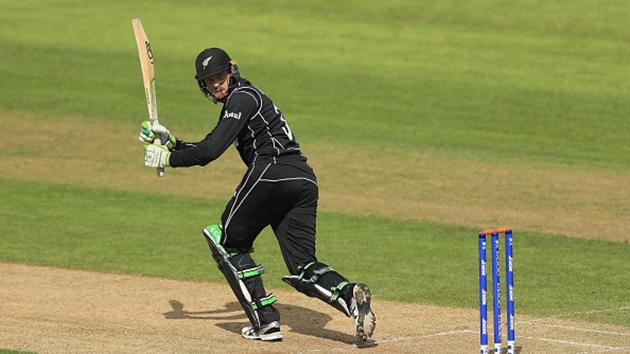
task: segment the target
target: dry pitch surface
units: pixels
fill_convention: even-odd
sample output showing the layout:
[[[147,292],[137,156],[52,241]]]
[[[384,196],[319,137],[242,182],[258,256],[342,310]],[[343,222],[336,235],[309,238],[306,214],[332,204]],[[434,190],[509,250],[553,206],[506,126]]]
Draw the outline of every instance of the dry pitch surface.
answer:
[[[373,306],[378,318],[374,340],[363,348],[356,345],[350,320],[325,304],[295,292],[278,291],[285,341],[268,343],[240,339],[239,330],[247,321],[227,287],[221,284],[199,283],[1,263],[0,312],[0,348],[34,351],[42,353],[254,353],[380,352],[387,353],[472,353],[478,350],[478,311],[380,301],[376,292]],[[565,320],[562,315],[546,319],[517,314],[517,345],[521,353],[571,353],[630,352],[630,329],[614,326]],[[610,311],[630,311],[630,307]]]

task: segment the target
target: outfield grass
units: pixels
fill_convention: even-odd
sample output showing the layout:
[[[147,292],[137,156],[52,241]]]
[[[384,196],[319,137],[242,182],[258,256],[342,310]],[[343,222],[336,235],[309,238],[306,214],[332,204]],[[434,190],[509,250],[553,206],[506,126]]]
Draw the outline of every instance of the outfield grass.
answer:
[[[0,192],[7,202],[0,205],[4,233],[0,241],[0,259],[6,261],[121,273],[128,273],[197,281],[222,281],[221,275],[216,269],[201,233],[202,227],[217,220],[223,207],[223,201],[156,196],[147,194],[118,192],[102,189],[25,182],[1,179]],[[318,239],[318,256],[352,279],[370,282],[378,298],[384,299],[472,308],[477,307],[477,249],[476,230],[422,222],[402,222],[381,218],[324,212],[319,216]],[[630,245],[590,240],[579,240],[520,232],[516,229],[514,252],[518,309],[520,313],[544,315],[564,314],[588,310],[619,308],[627,305],[627,286],[630,282]],[[256,242],[254,257],[268,268],[264,280],[273,287],[286,287],[279,278],[287,273],[274,238],[267,229]],[[630,317],[612,311],[588,319],[630,327]]]
[[[0,72],[6,85],[0,86],[0,110],[31,111],[46,117],[53,115],[74,115],[124,121],[141,119],[145,114],[136,52],[129,22],[132,16],[140,15],[153,42],[157,63],[159,109],[164,122],[181,130],[206,132],[215,120],[216,111],[210,113],[193,80],[193,59],[202,48],[213,45],[224,46],[240,61],[242,72],[274,97],[304,141],[325,139],[342,140],[349,146],[369,146],[378,151],[384,148],[431,149],[488,160],[507,159],[627,168],[630,164],[630,149],[626,133],[630,127],[630,95],[625,78],[630,75],[627,59],[630,49],[623,41],[630,37],[623,15],[629,6],[624,2],[565,1],[551,4],[543,1],[521,4],[492,0],[462,4],[456,1],[427,2],[397,1],[378,3],[317,1],[306,4],[284,1],[272,6],[254,1],[224,4],[220,8],[195,1],[167,2],[113,2],[55,0],[35,3],[0,0],[0,42],[6,55],[0,58]],[[237,14],[245,23],[234,27],[235,18],[219,14]]]

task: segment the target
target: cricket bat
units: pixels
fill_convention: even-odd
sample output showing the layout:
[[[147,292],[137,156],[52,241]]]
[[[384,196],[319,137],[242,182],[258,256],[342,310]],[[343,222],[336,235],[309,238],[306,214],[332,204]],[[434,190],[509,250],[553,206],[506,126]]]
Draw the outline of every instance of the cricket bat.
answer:
[[[139,55],[146,100],[149,116],[150,123],[158,122],[158,118],[156,100],[154,62],[154,58],[151,45],[142,25],[140,18],[134,17],[131,21],[135,37]],[[157,174],[160,178],[166,174],[164,168],[157,168]],[[160,135],[155,137],[162,143]]]

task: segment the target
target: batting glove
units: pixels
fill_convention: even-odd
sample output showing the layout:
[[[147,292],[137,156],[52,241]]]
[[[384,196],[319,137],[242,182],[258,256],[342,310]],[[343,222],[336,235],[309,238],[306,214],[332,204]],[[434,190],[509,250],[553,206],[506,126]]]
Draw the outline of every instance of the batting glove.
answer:
[[[144,148],[144,152],[145,166],[155,168],[159,167],[161,168],[165,167],[170,166],[169,161],[171,153],[168,150],[166,146],[160,144],[154,143],[156,144],[146,144]]]
[[[141,124],[141,128],[139,136],[140,141],[146,144],[150,144],[154,142],[157,134],[161,137],[161,142],[170,150],[174,148],[176,144],[176,137],[172,135],[168,129],[158,123],[154,123],[152,124],[148,121],[143,121]]]

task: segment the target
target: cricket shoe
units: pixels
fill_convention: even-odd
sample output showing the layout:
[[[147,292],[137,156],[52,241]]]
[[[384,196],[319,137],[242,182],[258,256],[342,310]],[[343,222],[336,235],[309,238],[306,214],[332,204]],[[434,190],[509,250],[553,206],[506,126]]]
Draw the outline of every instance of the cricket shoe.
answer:
[[[258,332],[251,326],[243,327],[241,333],[243,338],[252,340],[273,341],[281,341],[283,337],[280,330],[280,325],[278,321],[274,321],[264,325]]]
[[[356,328],[356,335],[361,342],[366,342],[368,338],[372,336],[376,323],[376,318],[371,309],[371,293],[367,284],[361,283],[356,283],[353,288],[353,295],[350,304],[350,310],[351,316],[354,321]]]

